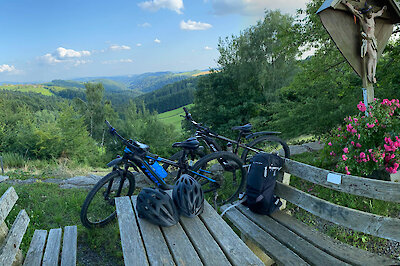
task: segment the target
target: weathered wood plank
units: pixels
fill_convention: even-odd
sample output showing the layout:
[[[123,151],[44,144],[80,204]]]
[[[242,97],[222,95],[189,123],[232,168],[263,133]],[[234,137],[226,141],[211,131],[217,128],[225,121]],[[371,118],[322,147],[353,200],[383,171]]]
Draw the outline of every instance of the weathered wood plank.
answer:
[[[77,253],[77,226],[66,226],[64,229],[63,244],[62,249],[61,266],[74,266],[76,265]]]
[[[44,250],[46,241],[47,234],[47,230],[35,230],[34,234],[32,239],[23,265],[26,266],[33,266],[40,265],[41,263]]]
[[[200,257],[202,261],[205,265],[230,265],[230,263],[221,249],[200,219],[198,217],[192,218],[181,217],[181,224],[184,230],[191,241],[193,245]]]
[[[25,210],[21,210],[17,216],[5,240],[5,242],[0,251],[0,265],[11,265],[13,262],[17,253],[23,237],[25,233],[30,220]]]
[[[176,264],[179,265],[203,265],[195,249],[182,228],[182,227],[179,223],[175,225],[170,227],[161,227],[161,229],[171,252]]]
[[[146,253],[141,237],[132,206],[131,201],[129,197],[120,197],[115,199],[117,212],[118,221],[120,232],[121,241],[124,259],[125,265],[136,265],[140,266],[144,265],[148,265]]]
[[[268,233],[263,230],[249,219],[236,208],[232,208],[227,211],[225,215],[240,231],[245,237],[252,240],[261,250],[275,261],[279,265],[310,265],[306,262],[294,252],[274,238]],[[224,210],[231,205],[230,204],[222,207],[221,209]]]
[[[60,249],[61,244],[62,230],[61,228],[58,228],[54,229],[50,229],[48,237],[44,255],[43,258],[43,266],[56,266],[58,265]]]
[[[311,243],[316,246],[335,257],[353,265],[367,266],[368,265],[372,266],[379,265],[395,265],[396,261],[369,252],[344,243],[334,239],[308,226],[294,218],[280,211],[272,213],[271,217],[275,220]]]
[[[331,203],[281,183],[277,182],[275,191],[277,195],[302,208],[307,211],[324,219],[357,231],[384,238],[391,240],[400,241],[400,219],[385,217],[367,213],[360,211],[337,205]]]
[[[337,173],[294,161],[289,159],[285,159],[284,171],[310,182],[321,185],[325,187],[350,194],[372,198],[392,202],[396,202],[400,203],[400,183],[391,182],[371,179]],[[341,184],[338,185],[333,183],[327,182],[327,175],[330,173],[341,175]]]
[[[342,261],[326,253],[308,242],[296,234],[274,220],[268,216],[256,214],[250,211],[246,206],[241,205],[236,207],[249,219],[255,223],[260,227],[266,232],[282,243],[294,252],[298,254],[302,259],[311,264],[316,265],[323,261],[325,265],[342,265],[347,264]]]
[[[259,259],[245,244],[234,232],[229,226],[218,214],[209,204],[209,203],[205,201],[204,212],[199,216],[209,231],[221,248],[227,257],[231,264],[236,265],[264,265]]]
[[[18,199],[18,195],[16,193],[14,188],[12,187],[11,187],[1,196],[0,201],[0,223],[4,221],[12,209],[14,205]]]
[[[171,255],[159,226],[152,224],[144,219],[139,218],[135,208],[136,206],[136,202],[137,196],[132,196],[131,200],[133,204],[136,217],[141,233],[145,248],[146,248],[147,255],[150,265],[175,265],[172,255]]]

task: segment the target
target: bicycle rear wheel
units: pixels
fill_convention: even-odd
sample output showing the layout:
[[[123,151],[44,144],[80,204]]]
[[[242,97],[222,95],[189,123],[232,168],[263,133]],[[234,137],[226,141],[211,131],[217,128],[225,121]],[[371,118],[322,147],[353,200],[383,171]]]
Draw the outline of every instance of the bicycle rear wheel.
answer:
[[[86,198],[82,207],[80,216],[82,224],[87,228],[102,227],[112,221],[116,216],[115,198],[122,196],[130,196],[133,194],[135,187],[135,180],[134,176],[131,172],[127,172],[126,179],[123,179],[122,171],[112,171],[100,180],[89,193]],[[121,185],[121,190],[119,189]]]
[[[205,194],[205,197],[208,201],[213,203],[218,206],[231,202],[237,199],[238,195],[244,188],[247,175],[247,171],[243,167],[243,162],[238,156],[230,152],[222,151],[218,152],[215,152],[205,156],[196,162],[191,171],[195,178],[200,183]]]
[[[257,138],[251,142],[247,145],[248,147],[253,148],[259,151],[259,152],[276,153],[282,157],[289,158],[290,156],[290,151],[289,146],[286,144],[287,143],[277,136],[271,135],[264,135],[266,136],[261,136]],[[243,152],[241,157],[243,161],[246,165],[250,163],[250,159],[257,153],[248,149],[245,149]]]

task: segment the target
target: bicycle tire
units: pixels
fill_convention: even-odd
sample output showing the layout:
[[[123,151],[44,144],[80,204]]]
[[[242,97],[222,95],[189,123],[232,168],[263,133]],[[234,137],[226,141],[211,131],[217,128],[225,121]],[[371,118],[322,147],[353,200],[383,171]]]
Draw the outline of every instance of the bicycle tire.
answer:
[[[273,152],[270,150],[274,150],[274,152],[278,152],[279,148],[283,149],[285,158],[289,158],[290,156],[290,149],[286,142],[281,139],[280,137],[272,135],[264,135],[266,136],[261,136],[255,139],[247,145],[248,147],[252,148],[256,148],[262,150],[266,152]],[[256,154],[252,151],[248,149],[245,149],[242,154],[241,158],[245,164],[249,164],[250,158]]]
[[[195,179],[201,184],[206,197],[210,201],[214,201],[214,205],[220,206],[227,203],[233,202],[243,190],[246,183],[247,173],[246,169],[243,166],[243,162],[240,157],[230,152],[224,151],[219,151],[207,155],[198,160],[195,164],[192,169]],[[193,172],[196,172],[208,177],[217,181],[218,182],[212,182],[194,173]],[[214,191],[214,199],[209,193]],[[217,194],[217,198],[215,198]]]
[[[122,196],[114,189],[119,184],[114,182],[118,182],[118,178],[122,178],[122,172],[118,171],[112,171],[101,179],[92,189],[88,194],[82,206],[81,211],[80,218],[83,225],[87,228],[103,227],[112,221],[116,217],[116,213],[115,202],[114,198]],[[122,192],[124,196],[130,196],[133,194],[135,187],[135,180],[134,176],[131,172],[127,172],[127,180],[124,181],[129,183],[128,188],[124,187]],[[113,187],[111,194],[115,194],[113,195],[113,199],[104,200],[104,192],[102,196],[101,193],[102,189],[106,190],[108,185],[111,180],[113,180]],[[98,214],[100,218],[96,218]],[[104,215],[106,217],[101,217]],[[96,206],[93,205],[96,203]]]

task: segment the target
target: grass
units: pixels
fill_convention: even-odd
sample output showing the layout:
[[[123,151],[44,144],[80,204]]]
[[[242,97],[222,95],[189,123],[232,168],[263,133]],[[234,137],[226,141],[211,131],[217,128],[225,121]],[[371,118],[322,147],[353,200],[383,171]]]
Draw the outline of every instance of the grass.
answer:
[[[119,230],[116,221],[108,226],[98,229],[89,230],[83,227],[80,222],[80,208],[88,192],[81,189],[60,189],[58,185],[39,182],[29,185],[13,185],[19,197],[19,198],[14,208],[6,220],[7,226],[10,228],[15,218],[21,209],[25,209],[30,218],[30,222],[28,228],[21,245],[21,250],[26,254],[35,229],[43,229],[48,230],[54,228],[58,228],[70,225],[78,225],[78,246],[82,246],[86,247],[100,256],[114,258],[115,261],[122,261],[122,250],[120,244]],[[0,186],[0,196],[11,186],[10,185],[2,183]]]
[[[48,89],[44,87],[42,86],[44,85],[37,85],[25,84],[23,85],[2,85],[0,86],[0,90],[8,90],[12,91],[29,92],[39,93],[46,96],[50,96],[54,94]]]
[[[400,204],[382,201],[359,196],[352,195],[345,193],[332,190],[306,181],[292,175],[290,183],[293,186],[303,191],[322,199],[326,200],[335,204],[370,213],[383,216],[398,218],[400,214]],[[346,243],[360,248],[374,252],[381,252],[387,244],[388,240],[357,232],[325,221],[321,221],[327,225],[322,229],[327,235]],[[321,219],[299,208],[292,204],[288,204],[289,208],[288,208],[297,218],[310,225],[317,226],[318,228],[318,223]],[[293,156],[294,160],[320,167],[322,160],[320,152],[315,152],[313,153],[306,153]],[[400,256],[400,250],[398,250],[394,257]]]
[[[182,107],[166,112],[162,113],[158,115],[158,119],[164,123],[169,124],[174,126],[176,131],[180,133],[182,132],[181,123],[181,122],[184,118],[180,116],[185,114],[183,110],[183,107]],[[186,106],[184,106],[189,108],[194,105],[192,104]]]

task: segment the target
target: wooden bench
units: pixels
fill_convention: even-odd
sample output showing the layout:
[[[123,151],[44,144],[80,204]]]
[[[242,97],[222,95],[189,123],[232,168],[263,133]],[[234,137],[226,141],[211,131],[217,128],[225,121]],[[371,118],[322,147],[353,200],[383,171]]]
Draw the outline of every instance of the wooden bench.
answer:
[[[21,210],[17,216],[10,230],[8,230],[5,220],[8,215],[13,208],[18,199],[18,196],[13,187],[10,187],[3,195],[0,199],[0,241],[1,245],[0,252],[0,266],[13,265],[62,265],[76,265],[77,239],[77,226],[66,226],[64,232],[61,261],[59,259],[61,240],[61,228],[55,229],[51,229],[47,238],[47,230],[35,230],[25,261],[24,262],[22,253],[19,248],[27,228],[30,220],[25,210]]]
[[[333,239],[294,218],[283,211],[278,211],[269,216],[257,215],[244,206],[240,205],[230,209],[226,213],[226,217],[241,231],[243,238],[249,241],[278,264],[291,265],[337,265],[341,264],[362,265],[400,265],[400,261],[377,255],[354,247]],[[275,193],[280,197],[325,220],[360,232],[394,241],[400,241],[400,219],[385,217],[337,205],[299,190],[289,185],[289,182],[277,182]],[[289,159],[285,159],[284,171],[287,180],[290,180],[290,174],[316,184],[341,192],[391,202],[400,203],[400,183],[389,182],[364,178],[336,173],[294,161]],[[226,209],[232,205],[224,205],[221,210]]]
[[[205,265],[264,265],[234,232],[208,203],[205,204],[205,208],[203,213],[200,217],[190,218],[181,217],[180,223],[171,227],[160,227],[152,224],[143,219],[138,218],[135,208],[136,204],[136,196],[131,197],[121,197],[116,199],[117,214],[120,232],[122,248],[125,265]]]

